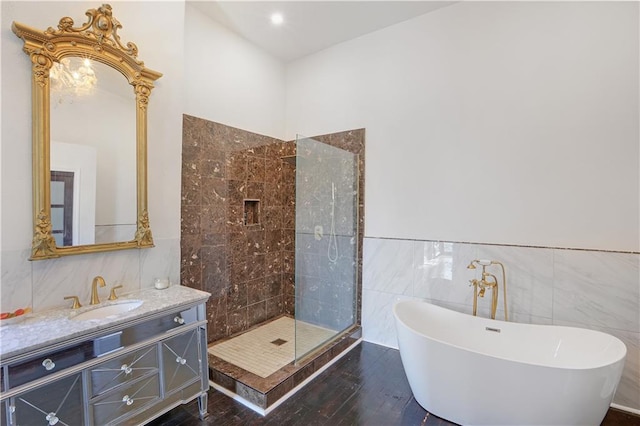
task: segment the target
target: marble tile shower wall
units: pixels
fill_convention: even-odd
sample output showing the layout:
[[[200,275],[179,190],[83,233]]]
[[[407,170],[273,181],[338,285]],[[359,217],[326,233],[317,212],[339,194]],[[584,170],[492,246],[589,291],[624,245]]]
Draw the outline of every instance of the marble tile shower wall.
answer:
[[[210,292],[212,296],[207,305],[209,342],[246,330],[256,324],[287,312],[286,283],[293,282],[293,260],[295,217],[295,169],[281,159],[294,154],[296,145],[195,117],[183,115],[183,132],[181,231],[181,281],[183,285]]]
[[[630,253],[544,248],[371,238],[366,238],[364,244],[363,308],[363,337],[368,341],[397,348],[394,320],[391,308],[396,299],[411,298],[425,300],[460,312],[471,313],[473,294],[468,281],[477,275],[478,271],[468,270],[467,266],[472,259],[484,258],[502,262],[506,266],[509,319],[516,322],[573,326],[603,331],[619,338],[626,344],[628,352],[624,371],[614,402],[640,411],[640,253]],[[479,313],[487,317],[489,298],[479,300]],[[496,319],[503,319],[502,298]]]
[[[314,235],[298,233],[296,237],[298,247],[296,251],[296,277],[299,281],[296,297],[296,318],[307,322],[338,331],[344,330],[355,323],[357,311],[355,297],[357,286],[356,265],[357,251],[354,236],[344,235],[336,235],[335,240],[338,250],[336,261],[332,262],[328,258],[329,239],[326,234],[321,241],[317,241]]]

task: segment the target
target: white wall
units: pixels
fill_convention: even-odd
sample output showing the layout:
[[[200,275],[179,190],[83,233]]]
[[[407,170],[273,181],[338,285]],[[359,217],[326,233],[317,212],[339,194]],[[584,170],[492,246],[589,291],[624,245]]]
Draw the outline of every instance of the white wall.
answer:
[[[96,275],[103,275],[109,286],[122,283],[127,291],[152,286],[154,276],[170,276],[173,282],[179,281],[181,145],[184,81],[183,76],[184,2],[126,2],[112,1],[113,13],[123,26],[119,33],[123,42],[132,41],[138,45],[139,55],[147,67],[164,73],[151,95],[148,111],[148,196],[150,220],[156,248],[141,250],[128,250],[108,253],[65,257],[60,259],[29,262],[32,232],[31,181],[31,69],[29,57],[22,52],[23,42],[11,32],[10,25],[14,20],[36,28],[55,27],[62,16],[72,16],[77,27],[86,21],[85,11],[100,5],[93,2],[3,2],[1,3],[2,71],[1,189],[2,193],[1,222],[1,306],[3,311],[31,305],[35,311],[67,305],[62,296],[77,295],[83,300],[88,300],[91,280]]]
[[[365,236],[638,251],[640,247],[639,216],[638,4],[634,2],[467,2],[459,3],[339,45],[293,63],[287,67],[286,137],[290,140],[297,133],[314,135],[361,127],[367,130]]]
[[[187,4],[186,10],[185,43],[185,68],[186,92],[185,113],[249,131],[281,139],[284,135],[284,111],[285,69],[282,63],[247,41],[232,33]]]

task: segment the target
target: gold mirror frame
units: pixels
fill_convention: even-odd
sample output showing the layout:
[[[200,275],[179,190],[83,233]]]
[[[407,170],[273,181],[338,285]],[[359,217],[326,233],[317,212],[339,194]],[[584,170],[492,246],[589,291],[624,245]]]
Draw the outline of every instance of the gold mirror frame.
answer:
[[[23,51],[30,57],[32,65],[32,118],[33,216],[34,232],[30,260],[50,259],[62,256],[136,248],[149,248],[154,246],[147,210],[147,107],[153,84],[162,74],[144,67],[144,63],[137,59],[138,49],[132,41],[123,45],[117,32],[122,26],[112,15],[111,5],[104,4],[97,9],[86,10],[88,21],[80,27],[73,27],[74,21],[69,16],[60,19],[57,29],[50,27],[44,32],[16,22],[12,22],[12,31],[24,41]],[[119,71],[133,87],[136,99],[137,224],[134,239],[129,241],[58,247],[52,234],[50,195],[50,87],[49,74],[51,67],[65,57],[81,57],[100,62]]]

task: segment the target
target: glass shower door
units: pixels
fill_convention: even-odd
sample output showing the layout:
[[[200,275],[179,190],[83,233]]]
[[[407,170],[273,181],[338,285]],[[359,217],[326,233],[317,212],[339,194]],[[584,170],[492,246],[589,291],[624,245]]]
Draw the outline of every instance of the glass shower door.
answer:
[[[357,262],[358,256],[357,234],[358,166],[357,155],[312,139],[298,136],[296,143],[296,183],[295,300],[295,362],[354,325],[356,321]]]

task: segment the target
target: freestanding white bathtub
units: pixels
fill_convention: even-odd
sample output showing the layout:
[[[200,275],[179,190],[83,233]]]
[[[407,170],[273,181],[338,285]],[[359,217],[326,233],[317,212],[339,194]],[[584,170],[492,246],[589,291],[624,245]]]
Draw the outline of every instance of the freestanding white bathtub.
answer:
[[[407,300],[398,302],[393,307],[401,359],[416,401],[429,412],[437,416],[462,425],[537,425],[599,425],[606,414],[621,376],[627,349],[622,341],[605,333],[579,328],[511,323],[471,316],[424,302]]]

